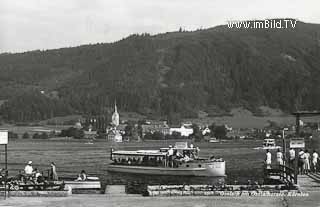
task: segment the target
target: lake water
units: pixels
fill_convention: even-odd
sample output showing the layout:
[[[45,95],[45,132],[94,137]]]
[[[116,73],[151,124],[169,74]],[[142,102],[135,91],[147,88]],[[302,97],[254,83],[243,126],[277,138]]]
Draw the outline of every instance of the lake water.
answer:
[[[89,144],[84,140],[14,140],[9,142],[8,149],[8,164],[9,174],[12,175],[18,174],[19,170],[23,170],[25,165],[29,160],[33,160],[33,167],[37,168],[45,174],[50,167],[52,161],[56,163],[58,175],[62,177],[76,177],[81,170],[85,170],[89,174],[99,176],[103,183],[115,182],[121,180],[123,176],[116,176],[108,174],[107,169],[110,162],[109,156],[111,147],[118,149],[128,150],[147,149],[157,149],[161,147],[166,147],[171,144],[175,144],[175,141],[155,141],[128,143],[112,143],[101,140],[96,141],[92,144]],[[227,183],[232,183],[236,180],[240,183],[245,183],[249,180],[255,180],[257,181],[262,179],[262,168],[265,152],[252,149],[261,145],[261,141],[229,141],[222,143],[195,143],[194,145],[200,147],[200,157],[208,157],[212,155],[224,158],[226,162]],[[1,164],[0,168],[3,168],[4,154],[2,149],[1,154]],[[139,177],[143,180],[146,177]]]

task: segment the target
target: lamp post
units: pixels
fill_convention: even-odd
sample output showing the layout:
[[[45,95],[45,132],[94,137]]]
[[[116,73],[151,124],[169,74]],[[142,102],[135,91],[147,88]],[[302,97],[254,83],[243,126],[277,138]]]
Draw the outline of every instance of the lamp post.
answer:
[[[285,131],[288,131],[288,128],[283,128],[282,132],[283,144],[283,152],[284,160],[284,164],[285,166],[286,158],[286,146],[285,135]]]

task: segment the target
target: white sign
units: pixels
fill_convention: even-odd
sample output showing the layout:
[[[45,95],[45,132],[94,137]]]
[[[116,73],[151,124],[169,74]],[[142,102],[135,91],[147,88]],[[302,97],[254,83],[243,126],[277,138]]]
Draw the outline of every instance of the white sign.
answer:
[[[0,130],[0,145],[4,145],[8,144],[8,131],[4,130]]]
[[[290,148],[305,148],[305,143],[304,138],[294,138],[290,139]]]

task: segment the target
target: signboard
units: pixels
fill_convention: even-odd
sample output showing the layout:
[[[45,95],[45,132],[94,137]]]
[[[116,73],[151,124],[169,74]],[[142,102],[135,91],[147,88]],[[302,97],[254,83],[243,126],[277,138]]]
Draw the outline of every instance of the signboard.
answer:
[[[8,144],[8,131],[6,130],[0,130],[0,145],[4,145]]]
[[[290,139],[290,148],[305,148],[305,143],[304,138],[294,138]]]

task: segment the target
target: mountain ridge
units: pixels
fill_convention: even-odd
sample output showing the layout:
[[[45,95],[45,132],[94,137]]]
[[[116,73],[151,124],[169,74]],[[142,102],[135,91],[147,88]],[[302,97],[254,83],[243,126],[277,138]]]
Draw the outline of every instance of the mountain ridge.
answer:
[[[259,114],[259,106],[268,106],[272,108],[278,108],[288,112],[298,109],[320,109],[320,84],[317,84],[320,74],[320,25],[298,22],[295,29],[229,29],[226,25],[190,32],[173,32],[154,35],[145,34],[139,35],[133,35],[113,43],[98,44],[42,51],[37,51],[14,54],[0,54],[0,99],[9,100],[1,106],[0,113],[5,120],[23,121],[36,120],[75,113],[91,115],[104,113],[116,98],[119,107],[126,111],[132,111],[155,117],[196,117],[199,110],[207,111],[214,110],[227,111],[235,107],[243,107]],[[32,111],[36,114],[40,107],[43,115],[22,115]],[[37,102],[47,103],[51,109],[41,106],[37,106]],[[33,105],[30,109],[24,105]],[[45,96],[39,92],[44,90]],[[53,91],[56,95],[51,97]]]

